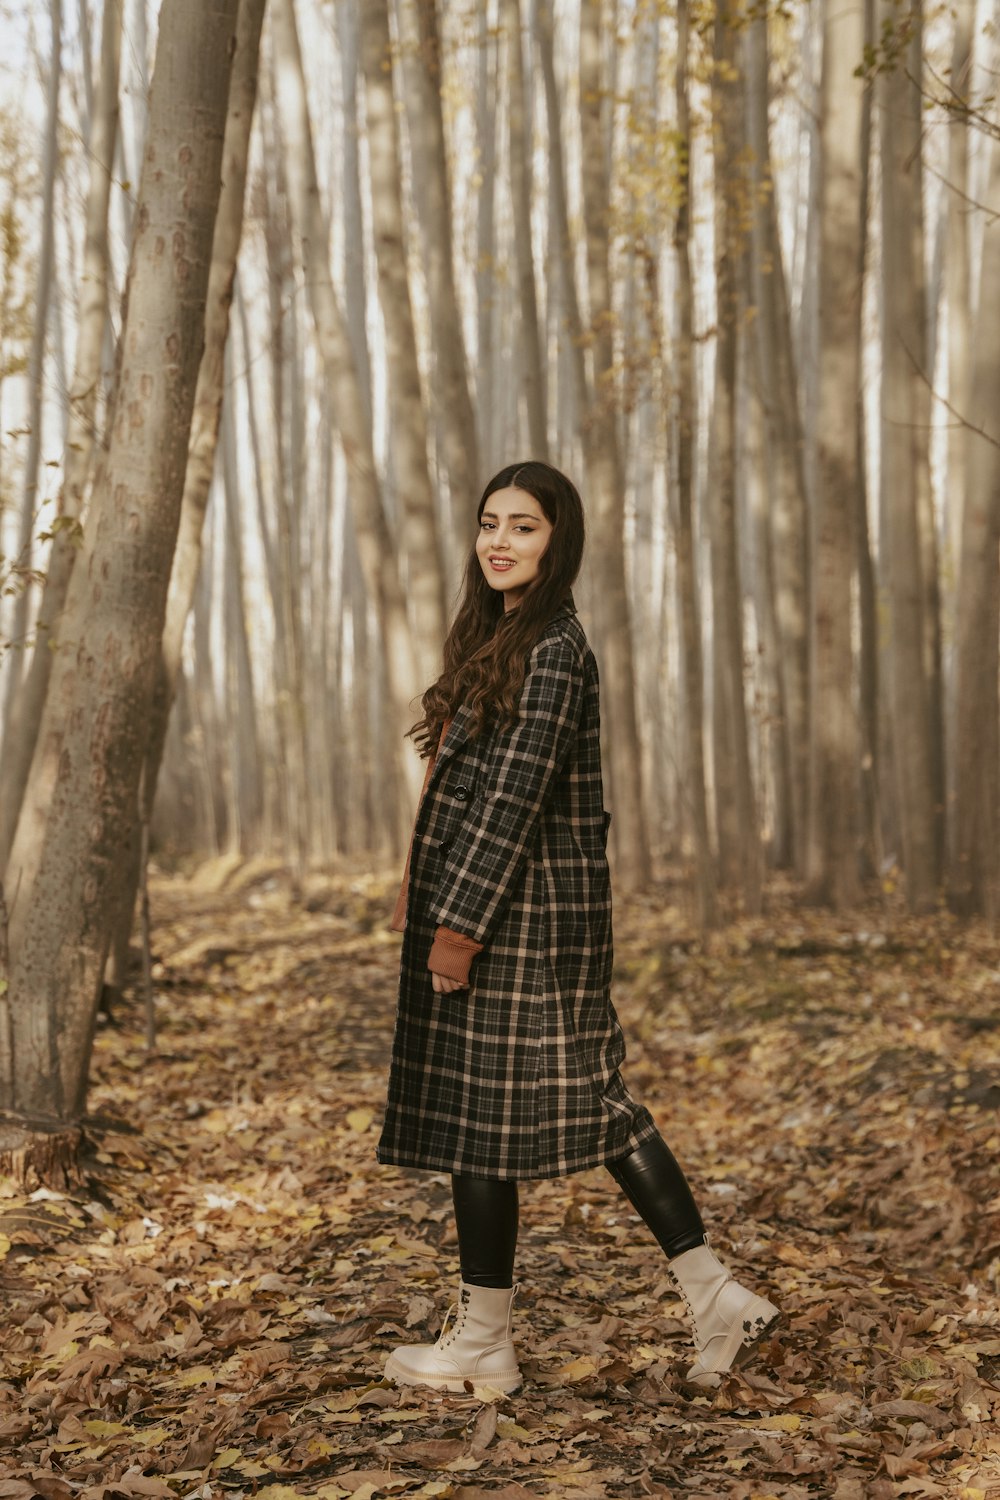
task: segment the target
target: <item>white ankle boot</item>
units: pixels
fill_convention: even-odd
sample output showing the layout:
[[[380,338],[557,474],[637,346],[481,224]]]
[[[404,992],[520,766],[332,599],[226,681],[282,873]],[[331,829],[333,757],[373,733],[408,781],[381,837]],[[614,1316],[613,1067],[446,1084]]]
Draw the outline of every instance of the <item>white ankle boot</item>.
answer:
[[[436,1389],[462,1393],[466,1382],[490,1386],[505,1392],[514,1391],[521,1383],[521,1375],[511,1337],[512,1304],[516,1288],[497,1289],[480,1287],[461,1282],[457,1310],[451,1309],[437,1341],[434,1345],[402,1346],[390,1353],[385,1366],[385,1375],[399,1385],[427,1385]]]
[[[668,1269],[677,1282],[689,1309],[694,1327],[697,1358],[687,1373],[687,1382],[704,1387],[718,1386],[723,1374],[746,1359],[761,1336],[779,1315],[779,1309],[765,1298],[750,1291],[735,1280],[706,1244],[684,1252],[668,1262]]]

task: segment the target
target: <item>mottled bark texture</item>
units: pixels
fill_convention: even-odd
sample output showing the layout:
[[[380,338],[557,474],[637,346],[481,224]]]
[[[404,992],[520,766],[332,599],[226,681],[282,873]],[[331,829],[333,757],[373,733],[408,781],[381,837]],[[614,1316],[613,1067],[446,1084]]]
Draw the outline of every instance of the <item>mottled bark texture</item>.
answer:
[[[201,355],[238,0],[164,0],[121,343],[119,373],[101,482],[95,489],[82,550],[71,579],[56,661],[6,883],[10,920],[10,984],[0,1003],[0,1103],[24,1121],[73,1122],[83,1109],[93,1025],[111,931],[124,877],[122,853],[136,821],[138,788],[182,498],[197,374]]]

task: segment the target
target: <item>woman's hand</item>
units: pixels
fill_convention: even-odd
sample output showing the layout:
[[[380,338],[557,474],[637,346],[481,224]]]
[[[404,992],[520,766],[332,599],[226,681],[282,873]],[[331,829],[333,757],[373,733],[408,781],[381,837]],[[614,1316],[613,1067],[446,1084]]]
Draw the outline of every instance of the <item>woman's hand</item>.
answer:
[[[459,981],[432,971],[433,991],[438,994],[449,994],[457,991],[469,989],[469,983]]]

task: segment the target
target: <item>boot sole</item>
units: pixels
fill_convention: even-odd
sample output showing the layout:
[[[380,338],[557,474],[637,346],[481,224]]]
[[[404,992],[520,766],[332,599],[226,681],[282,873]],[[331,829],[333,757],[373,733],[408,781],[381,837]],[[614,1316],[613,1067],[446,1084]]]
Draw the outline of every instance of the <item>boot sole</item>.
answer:
[[[422,1386],[443,1392],[465,1394],[469,1385],[487,1386],[508,1394],[518,1389],[522,1384],[522,1376],[518,1370],[508,1371],[475,1377],[471,1375],[466,1377],[441,1377],[413,1374],[395,1360],[394,1356],[390,1354],[384,1367],[384,1376],[398,1386]]]
[[[734,1368],[741,1368],[759,1352],[759,1346],[764,1337],[776,1331],[785,1321],[779,1309],[764,1298],[758,1298],[747,1308],[743,1320],[731,1330],[723,1347],[723,1360],[733,1347],[734,1338],[739,1335],[739,1342],[728,1360],[717,1370],[704,1370],[693,1376],[690,1372],[685,1376],[687,1383],[700,1389],[713,1389],[719,1386],[724,1375]],[[747,1323],[762,1317],[767,1318],[751,1338],[741,1331]]]

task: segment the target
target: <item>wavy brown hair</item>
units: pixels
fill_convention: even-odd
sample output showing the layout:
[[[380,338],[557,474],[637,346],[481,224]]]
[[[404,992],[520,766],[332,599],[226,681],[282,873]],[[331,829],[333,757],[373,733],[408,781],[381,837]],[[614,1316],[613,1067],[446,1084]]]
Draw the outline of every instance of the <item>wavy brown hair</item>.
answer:
[[[571,588],[582,562],[585,530],[582,502],[574,484],[558,470],[540,460],[508,465],[488,482],[477,507],[477,526],[489,497],[497,491],[514,486],[535,498],[553,529],[534,580],[528,586],[517,607],[505,613],[503,595],[487,582],[473,544],[468,558],[458,611],[444,645],[442,675],[422,694],[423,717],[409,730],[424,758],[436,753],[442,727],[464,703],[470,711],[469,734],[474,738],[490,728],[514,725],[529,655],[549,622],[567,600],[572,603]]]

